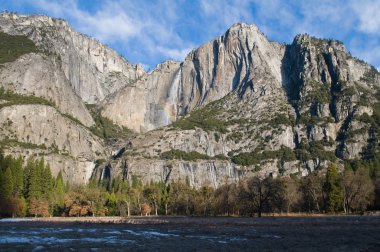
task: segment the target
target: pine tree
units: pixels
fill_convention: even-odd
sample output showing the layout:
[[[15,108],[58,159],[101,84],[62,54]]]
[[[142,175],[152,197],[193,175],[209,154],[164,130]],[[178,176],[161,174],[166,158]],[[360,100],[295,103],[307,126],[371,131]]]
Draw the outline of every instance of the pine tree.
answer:
[[[106,201],[106,205],[108,208],[108,215],[110,216],[114,216],[116,212],[117,201],[116,196],[114,192],[113,191],[110,195],[109,193]]]
[[[29,193],[30,179],[31,171],[33,164],[32,160],[33,159],[29,158],[23,172],[24,174],[23,182],[24,186],[23,194],[25,199],[28,198]]]
[[[22,164],[23,166],[23,161],[21,157],[17,158],[19,159],[13,159],[13,161],[11,167],[14,185],[14,192],[13,192],[15,196],[22,196],[22,195],[24,188],[24,174]]]
[[[42,197],[41,186],[41,168],[37,161],[30,159],[27,164],[28,168],[27,190],[27,198],[29,201],[33,198],[35,199],[39,199]]]
[[[0,186],[0,197],[2,201],[7,200],[8,200],[11,198],[13,191],[13,184],[12,173],[10,167],[8,167],[4,170],[3,171],[1,175]]]
[[[50,167],[47,163],[46,167],[42,158],[40,161],[42,169],[41,172],[41,182],[40,187],[43,198],[49,201],[51,199],[54,186],[54,180],[52,176]]]
[[[342,208],[343,198],[341,180],[338,173],[335,165],[334,164],[330,164],[327,169],[326,179],[325,184],[325,189],[327,197],[327,210],[330,212],[336,212],[341,210]]]
[[[64,198],[65,194],[64,185],[62,174],[62,172],[60,171],[57,176],[56,180],[55,181],[54,190],[53,205],[55,214],[58,214],[63,210],[64,206]]]
[[[161,198],[160,200],[164,206],[165,211],[165,215],[168,215],[168,206],[170,202],[170,197],[172,192],[172,188],[170,184],[166,185],[165,181],[160,183],[161,193]]]

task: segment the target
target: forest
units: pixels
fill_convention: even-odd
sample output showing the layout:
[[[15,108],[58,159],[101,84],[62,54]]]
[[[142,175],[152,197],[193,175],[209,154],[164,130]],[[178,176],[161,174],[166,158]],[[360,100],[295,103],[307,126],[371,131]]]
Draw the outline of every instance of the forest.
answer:
[[[57,177],[53,177],[50,168],[43,159],[36,159],[30,158],[26,160],[0,154],[0,217],[45,216],[119,216],[162,215],[213,216],[259,216],[263,214],[282,213],[330,213],[334,214],[349,213],[362,213],[369,210],[380,210],[380,181],[377,177],[370,174],[370,169],[361,163],[354,165],[346,164],[343,172],[339,172],[335,164],[331,163],[328,167],[326,172],[314,172],[307,177],[299,178],[295,176],[274,178],[270,177],[263,179],[256,177],[251,177],[234,184],[225,183],[216,189],[206,186],[199,188],[192,188],[188,180],[172,181],[167,184],[160,182],[151,182],[144,185],[136,175],[125,181],[118,177],[110,181],[99,181],[92,179],[84,186],[74,186],[64,182],[61,171]]]

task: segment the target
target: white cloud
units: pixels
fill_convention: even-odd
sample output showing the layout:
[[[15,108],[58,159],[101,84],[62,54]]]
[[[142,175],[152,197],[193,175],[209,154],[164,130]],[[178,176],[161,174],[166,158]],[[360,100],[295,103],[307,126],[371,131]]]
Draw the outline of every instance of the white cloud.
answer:
[[[159,46],[157,47],[157,51],[161,53],[170,59],[178,61],[183,61],[188,53],[193,49],[194,48],[192,48],[176,49]]]
[[[39,7],[50,15],[63,18],[70,21],[70,23],[77,30],[81,32],[94,37],[107,44],[116,45],[128,52],[126,58],[130,60],[129,54],[133,53],[138,54],[145,53],[145,58],[160,58],[159,53],[167,57],[177,60],[182,59],[192,45],[191,41],[184,41],[179,34],[175,26],[181,17],[179,11],[180,5],[168,0],[158,0],[154,2],[117,0],[100,2],[97,7],[96,11],[91,13],[81,8],[80,1],[68,0],[63,2],[59,1],[45,0],[36,0],[33,5]],[[144,59],[140,59],[139,62],[148,62]]]
[[[380,62],[380,45],[373,46],[367,45],[366,46],[359,48],[353,48],[352,53],[357,57],[364,60],[370,64],[375,65],[379,64]],[[376,67],[379,68],[379,66]]]
[[[202,22],[206,26],[209,33],[214,37],[216,32],[218,32],[218,35],[226,30],[235,23],[246,21],[253,21],[252,14],[249,9],[251,1],[249,0],[199,0],[199,5]]]
[[[380,1],[376,0],[364,0],[360,1],[352,1],[351,6],[357,16],[359,20],[359,22],[358,29],[363,32],[371,34],[379,34],[380,32],[380,17],[379,13],[380,9]]]
[[[210,0],[182,1],[163,0],[141,1],[118,0],[96,1],[96,6],[90,11],[83,8],[78,0],[36,0],[32,1],[24,0],[16,1],[44,10],[46,14],[67,19],[75,29],[86,34],[94,37],[115,48],[128,59],[135,63],[143,62],[151,67],[168,58],[181,61],[191,49],[222,34],[233,24],[238,22],[255,23],[269,38],[273,40],[290,42],[295,35],[301,33],[308,33],[314,36],[325,38],[335,38],[343,40],[353,54],[375,65],[380,65],[380,57],[374,48],[380,48],[380,16],[377,12],[380,8],[380,0],[364,0],[360,1],[352,0],[294,0],[290,1],[274,0],[269,1],[255,0]],[[370,46],[363,46],[363,36],[370,36],[375,37]],[[353,42],[357,37],[361,38],[358,43]]]
[[[107,42],[113,39],[122,39],[127,40],[132,37],[137,35],[141,32],[142,26],[140,20],[135,20],[126,14],[121,7],[119,3],[115,2],[109,2],[100,10],[93,14],[87,12],[80,9],[76,1],[70,0],[67,1],[62,4],[57,2],[46,0],[39,0],[35,2],[40,8],[56,16],[64,17],[74,21],[78,29],[87,34],[94,36],[99,39]]]

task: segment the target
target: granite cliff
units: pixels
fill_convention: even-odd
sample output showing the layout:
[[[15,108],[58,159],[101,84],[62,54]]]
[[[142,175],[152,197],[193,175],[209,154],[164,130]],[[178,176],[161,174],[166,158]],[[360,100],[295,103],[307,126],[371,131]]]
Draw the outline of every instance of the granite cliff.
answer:
[[[246,176],[305,176],[317,169],[323,169],[331,161],[341,166],[345,160],[375,159],[378,152],[380,117],[379,94],[380,76],[376,69],[351,55],[340,41],[319,39],[305,34],[296,36],[290,45],[270,41],[255,25],[235,24],[221,36],[191,51],[183,62],[164,61],[147,74],[137,65],[130,64],[113,51],[94,40],[72,30],[65,21],[42,16],[26,16],[6,13],[0,16],[0,31],[10,35],[22,35],[34,42],[37,49],[2,64],[0,71],[1,85],[4,89],[25,97],[35,96],[44,100],[44,104],[18,104],[5,100],[0,110],[0,120],[11,128],[3,127],[0,135],[3,141],[13,139],[6,149],[10,154],[33,153],[24,142],[44,151],[37,152],[59,170],[66,170],[66,179],[76,183],[84,182],[91,176],[103,180],[110,180],[118,176],[128,180],[137,175],[145,182],[161,180],[168,182],[174,179],[188,179],[191,185],[198,187],[206,184],[215,187],[227,182],[236,182]],[[107,139],[95,135],[100,120],[102,126],[114,124],[131,129],[136,133]],[[41,130],[37,124],[46,125]]]

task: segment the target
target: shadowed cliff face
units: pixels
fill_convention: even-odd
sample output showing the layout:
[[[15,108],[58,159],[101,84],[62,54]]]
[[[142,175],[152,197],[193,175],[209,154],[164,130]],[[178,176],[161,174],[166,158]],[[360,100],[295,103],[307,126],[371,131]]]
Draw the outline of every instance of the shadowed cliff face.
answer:
[[[352,57],[341,42],[332,40],[321,40],[305,35],[299,35],[294,40],[292,44],[287,46],[282,66],[284,78],[284,84],[288,99],[296,111],[297,119],[296,141],[298,145],[302,142],[319,141],[329,141],[335,142],[332,146],[338,157],[352,159],[362,157],[361,153],[367,144],[370,125],[359,119],[364,114],[370,116],[374,113],[372,107],[377,100],[376,96],[379,89],[379,76],[376,70],[363,62]]]

